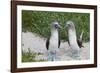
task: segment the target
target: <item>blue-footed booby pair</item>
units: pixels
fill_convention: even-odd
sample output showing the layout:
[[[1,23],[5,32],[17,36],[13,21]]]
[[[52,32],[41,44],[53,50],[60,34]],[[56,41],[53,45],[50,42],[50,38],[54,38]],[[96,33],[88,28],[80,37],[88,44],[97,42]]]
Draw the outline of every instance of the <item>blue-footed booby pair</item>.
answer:
[[[49,38],[47,39],[46,43],[46,47],[48,51],[48,60],[51,61],[55,61],[56,59],[56,53],[58,49],[59,51],[60,43],[59,33],[58,29],[61,28],[61,27],[57,21],[53,21],[55,22],[52,22],[51,27],[51,34]],[[68,27],[68,36],[70,48],[71,48],[72,56],[76,58],[80,55],[80,48],[83,47],[82,42],[83,31],[81,34],[79,39],[77,39],[76,35],[76,31],[74,23],[71,21],[67,21],[66,23],[66,27]]]
[[[47,40],[46,43],[46,47],[48,51],[48,60],[50,61],[54,61],[56,56],[56,52],[60,46],[60,42],[59,33],[58,29],[61,28],[61,27],[57,21],[53,21],[55,22],[52,22],[51,27],[51,32],[50,36]]]

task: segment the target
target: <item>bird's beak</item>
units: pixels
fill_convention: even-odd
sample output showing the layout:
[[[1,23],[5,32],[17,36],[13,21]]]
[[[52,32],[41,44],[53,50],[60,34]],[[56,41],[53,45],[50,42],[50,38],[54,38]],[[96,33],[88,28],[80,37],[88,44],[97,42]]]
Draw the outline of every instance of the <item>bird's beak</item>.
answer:
[[[69,24],[67,24],[66,23],[65,28],[68,27]]]
[[[67,23],[63,29],[66,29],[68,27]]]
[[[58,25],[58,28],[61,29],[62,29],[61,25]]]

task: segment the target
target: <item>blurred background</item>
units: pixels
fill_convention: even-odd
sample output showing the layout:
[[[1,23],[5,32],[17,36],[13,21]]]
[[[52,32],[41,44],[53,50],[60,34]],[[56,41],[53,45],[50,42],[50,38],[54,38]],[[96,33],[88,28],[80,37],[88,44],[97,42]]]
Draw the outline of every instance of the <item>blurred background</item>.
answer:
[[[30,32],[37,33],[37,34],[46,38],[50,35],[50,26],[52,22],[56,20],[57,21],[61,24],[60,25],[64,28],[65,26],[66,21],[70,20],[74,22],[76,29],[77,37],[79,37],[83,29],[84,32],[83,37],[83,41],[85,42],[89,41],[89,37],[90,39],[89,35],[90,21],[89,17],[90,19],[90,17],[89,13],[76,13],[60,12],[51,12],[37,11],[33,11],[23,10],[22,13],[22,31],[24,32],[28,31]],[[67,28],[64,29],[61,29],[60,32],[60,36],[61,40],[65,40],[64,41],[68,40],[67,29]]]

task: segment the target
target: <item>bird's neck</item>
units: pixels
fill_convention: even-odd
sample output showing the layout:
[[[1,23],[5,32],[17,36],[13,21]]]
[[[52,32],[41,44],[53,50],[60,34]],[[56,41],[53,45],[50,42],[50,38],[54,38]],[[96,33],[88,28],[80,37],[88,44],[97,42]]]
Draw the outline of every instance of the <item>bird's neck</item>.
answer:
[[[58,37],[58,30],[56,29],[52,29],[51,32],[51,36],[56,37]]]
[[[58,30],[56,29],[52,29],[51,31],[51,35],[58,34]]]

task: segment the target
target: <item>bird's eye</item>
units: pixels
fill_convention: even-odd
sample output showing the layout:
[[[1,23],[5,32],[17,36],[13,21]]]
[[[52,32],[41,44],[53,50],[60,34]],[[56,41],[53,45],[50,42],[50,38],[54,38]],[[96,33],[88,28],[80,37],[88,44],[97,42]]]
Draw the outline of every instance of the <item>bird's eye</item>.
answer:
[[[68,24],[69,27],[72,27],[70,26],[72,25]]]
[[[55,28],[58,28],[58,25],[55,25]]]

